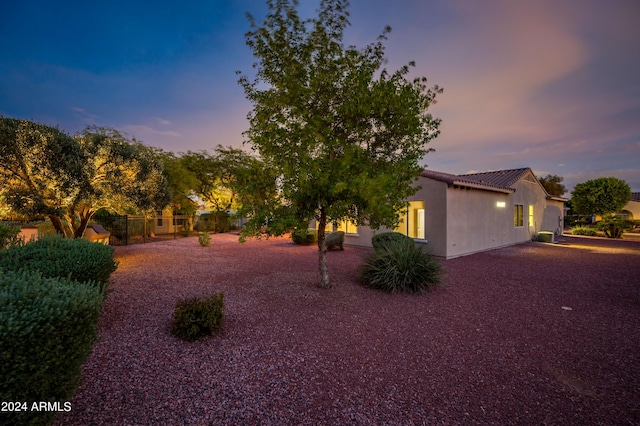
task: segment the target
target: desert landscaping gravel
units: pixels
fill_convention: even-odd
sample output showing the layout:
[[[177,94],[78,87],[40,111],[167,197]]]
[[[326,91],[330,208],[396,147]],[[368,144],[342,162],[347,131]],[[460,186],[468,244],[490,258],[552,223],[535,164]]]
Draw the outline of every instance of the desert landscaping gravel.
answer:
[[[333,289],[320,290],[316,247],[295,245],[285,238],[238,243],[236,234],[212,235],[213,247],[199,247],[197,237],[116,248],[119,265],[99,323],[100,339],[84,368],[84,381],[73,399],[71,412],[58,414],[55,425],[360,425],[485,424],[640,425],[640,242],[562,236],[558,244],[529,243],[445,261],[444,286],[424,295],[389,294],[367,289],[357,282],[357,266],[370,249],[350,247],[327,254]],[[189,343],[173,337],[168,330],[177,299],[223,292],[225,299],[224,334]]]

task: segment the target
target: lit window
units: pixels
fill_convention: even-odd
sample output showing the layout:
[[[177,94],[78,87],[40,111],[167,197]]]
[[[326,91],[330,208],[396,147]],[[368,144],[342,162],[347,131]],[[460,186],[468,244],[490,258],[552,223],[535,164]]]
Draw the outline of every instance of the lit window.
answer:
[[[338,222],[336,231],[342,231],[346,233],[344,234],[356,234],[358,233],[358,229],[357,225],[353,222],[345,220],[345,221]]]
[[[406,210],[400,214],[400,222],[395,231],[416,239],[425,239],[425,218],[424,201],[412,201]]]
[[[535,223],[534,216],[534,207],[535,206],[531,205],[529,207],[529,227],[534,227]]]
[[[502,208],[506,207],[506,202],[502,201],[498,201],[496,205],[498,206],[496,207]]]
[[[514,207],[514,226],[517,227],[522,227],[523,225],[523,205],[515,204]]]

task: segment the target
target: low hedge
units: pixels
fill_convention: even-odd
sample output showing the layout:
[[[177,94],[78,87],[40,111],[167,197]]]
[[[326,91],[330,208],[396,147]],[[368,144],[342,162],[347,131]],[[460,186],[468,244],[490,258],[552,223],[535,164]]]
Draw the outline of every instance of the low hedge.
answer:
[[[293,243],[306,245],[313,244],[317,242],[317,230],[312,228],[303,228],[299,229],[296,229],[292,231],[291,235]]]
[[[585,227],[576,227],[571,229],[571,233],[572,235],[593,236],[598,236],[598,234],[596,230],[591,228]]]
[[[41,272],[44,277],[62,277],[81,282],[92,281],[104,293],[108,284],[111,273],[117,269],[117,262],[113,259],[114,251],[113,247],[80,239],[73,240],[65,239],[55,236],[48,236],[36,241],[30,242],[21,247],[13,247],[0,252],[0,268],[7,270],[12,270],[16,271],[20,269],[37,270]]]
[[[0,250],[4,250],[4,249],[18,245],[20,245],[20,239],[18,236],[21,231],[21,227],[18,225],[13,225],[1,222],[0,223]]]
[[[413,239],[405,235],[398,232],[383,232],[385,233],[375,234],[372,238],[372,243],[373,247],[377,250],[382,248],[388,244],[394,242],[398,242],[402,244],[411,245],[411,246],[415,244]]]
[[[0,269],[0,401],[26,403],[27,411],[0,413],[0,424],[28,424],[32,425],[49,424],[56,412],[32,411],[32,404],[41,402],[62,403],[71,398],[81,379],[81,367],[97,339],[97,325],[104,297],[97,284],[84,285],[66,278],[49,278],[37,271],[4,271]]]

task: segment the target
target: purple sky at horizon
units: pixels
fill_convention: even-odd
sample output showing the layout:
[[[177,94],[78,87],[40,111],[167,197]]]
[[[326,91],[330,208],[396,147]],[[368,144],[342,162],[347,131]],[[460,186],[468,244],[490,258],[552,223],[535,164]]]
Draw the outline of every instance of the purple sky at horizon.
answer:
[[[393,71],[412,60],[417,64],[411,75],[422,76],[445,89],[429,112],[443,120],[440,136],[429,145],[437,150],[425,156],[424,163],[431,169],[454,174],[525,167],[531,167],[538,176],[552,174],[562,176],[569,191],[575,184],[598,177],[611,176],[626,180],[634,191],[640,191],[640,24],[640,2],[629,0],[512,1],[508,0],[401,0],[395,3],[381,0],[350,0],[351,26],[346,32],[345,43],[362,47],[375,40],[387,23],[393,28],[386,43],[389,70]],[[28,119],[59,127],[72,135],[90,125],[113,127],[150,145],[177,152],[213,149],[217,144],[240,147],[248,124],[246,116],[251,107],[237,81],[236,69],[252,77],[252,58],[243,35],[250,28],[244,12],[250,12],[260,21],[266,10],[265,1],[244,0],[229,1],[153,2],[153,6],[121,1],[98,4],[70,1],[64,7],[38,0],[3,5],[3,24],[0,28],[0,115]],[[303,15],[310,16],[318,2],[301,0]]]

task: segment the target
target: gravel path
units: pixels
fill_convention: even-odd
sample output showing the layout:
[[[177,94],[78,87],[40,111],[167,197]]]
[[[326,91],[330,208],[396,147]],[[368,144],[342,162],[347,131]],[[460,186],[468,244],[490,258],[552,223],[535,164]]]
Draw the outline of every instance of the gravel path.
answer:
[[[356,268],[369,249],[346,247],[344,252],[328,253],[333,290],[319,290],[316,250],[313,246],[295,246],[285,238],[239,244],[233,234],[212,235],[213,247],[200,248],[196,237],[157,243],[116,248],[119,264],[100,324],[100,340],[84,368],[84,382],[72,402],[72,412],[59,414],[55,425],[196,425],[219,424],[248,425],[293,424],[300,425],[543,424],[640,424],[640,243],[563,236],[561,244],[530,243],[445,261],[445,287],[421,296],[387,294],[366,289],[357,283]],[[169,323],[177,299],[210,294],[224,291],[226,308],[224,334],[192,343],[181,342],[169,333]]]

